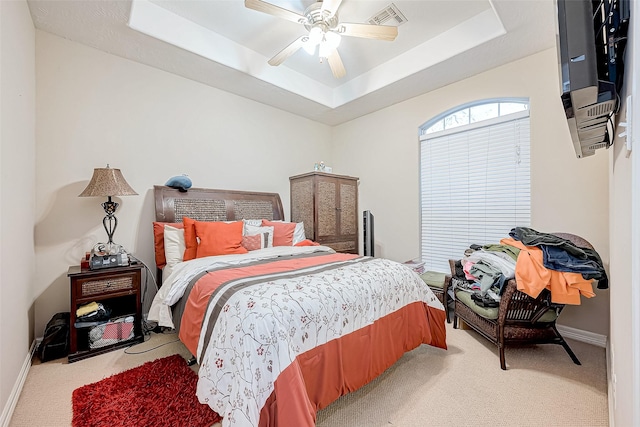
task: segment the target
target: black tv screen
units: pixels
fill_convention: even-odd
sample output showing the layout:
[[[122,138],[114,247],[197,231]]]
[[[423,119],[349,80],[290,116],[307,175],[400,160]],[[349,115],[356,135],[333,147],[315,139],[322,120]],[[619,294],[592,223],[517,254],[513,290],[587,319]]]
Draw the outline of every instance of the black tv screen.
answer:
[[[593,155],[596,149],[610,146],[612,142],[609,126],[613,126],[613,118],[619,106],[618,95],[622,87],[624,71],[624,51],[626,46],[629,17],[629,0],[557,0],[557,15],[558,23],[557,44],[561,79],[562,101],[577,158]]]

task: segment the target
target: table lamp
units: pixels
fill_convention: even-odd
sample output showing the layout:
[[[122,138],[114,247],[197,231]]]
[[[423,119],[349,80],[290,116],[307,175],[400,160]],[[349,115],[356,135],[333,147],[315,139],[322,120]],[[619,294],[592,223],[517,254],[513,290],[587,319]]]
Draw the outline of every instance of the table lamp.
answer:
[[[95,168],[91,180],[79,197],[107,197],[107,201],[101,204],[106,214],[103,220],[103,224],[108,237],[108,244],[99,244],[95,247],[102,246],[100,252],[105,252],[109,254],[119,253],[121,249],[120,245],[114,244],[113,240],[113,236],[117,226],[117,220],[115,212],[119,204],[111,200],[112,196],[117,196],[138,195],[127,183],[119,169],[111,168],[107,164],[106,168]]]

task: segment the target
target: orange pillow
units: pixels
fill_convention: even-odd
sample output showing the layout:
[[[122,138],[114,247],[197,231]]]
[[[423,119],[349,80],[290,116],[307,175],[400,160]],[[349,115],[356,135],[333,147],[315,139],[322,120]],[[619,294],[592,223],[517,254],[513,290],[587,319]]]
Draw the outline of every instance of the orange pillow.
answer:
[[[196,258],[197,254],[197,250],[198,244],[196,237],[195,224],[197,221],[192,219],[188,217],[183,217],[185,244],[185,250],[183,258],[183,261],[191,260]]]
[[[309,239],[306,239],[302,241],[295,244],[294,246],[302,247],[303,246],[319,246],[320,244]]]
[[[169,225],[176,228],[183,228],[183,224],[181,223],[157,222],[153,222],[154,243],[155,253],[155,260],[157,268],[163,268],[166,264],[165,250],[164,243],[164,226]]]
[[[273,246],[293,246],[293,236],[296,225],[296,223],[286,222],[274,222],[262,219],[262,226],[274,226]]]
[[[216,255],[237,254],[248,253],[247,249],[242,246],[242,236],[244,224],[241,220],[229,223],[221,222],[205,222],[195,221],[195,231],[199,241],[197,248],[197,258]]]

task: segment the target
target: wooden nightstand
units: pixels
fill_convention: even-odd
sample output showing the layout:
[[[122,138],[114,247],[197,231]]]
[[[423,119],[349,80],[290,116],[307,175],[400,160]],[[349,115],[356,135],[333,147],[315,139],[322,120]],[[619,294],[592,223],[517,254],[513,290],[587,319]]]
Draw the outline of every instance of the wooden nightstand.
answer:
[[[72,362],[128,346],[134,343],[143,341],[142,324],[141,291],[142,263],[128,266],[107,268],[96,270],[82,269],[78,266],[73,266],[69,268],[71,304],[70,309],[70,353],[67,361]],[[77,307],[96,301],[111,308],[111,319],[127,315],[134,316],[134,337],[111,344],[95,348],[91,348],[89,337],[90,328],[75,328]]]

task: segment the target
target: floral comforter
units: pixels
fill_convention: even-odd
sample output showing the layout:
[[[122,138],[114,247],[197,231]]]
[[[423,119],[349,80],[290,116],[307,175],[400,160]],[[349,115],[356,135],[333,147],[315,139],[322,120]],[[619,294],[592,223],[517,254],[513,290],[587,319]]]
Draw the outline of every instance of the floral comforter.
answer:
[[[208,268],[202,260],[174,272],[154,301],[154,305],[168,305],[186,290],[190,290],[183,318],[192,319],[180,328],[180,338],[196,355],[200,364],[197,394],[201,402],[206,403],[223,417],[222,426],[259,426],[262,406],[272,394],[277,377],[304,352],[345,336],[413,303],[419,302],[442,311],[442,305],[419,277],[407,267],[389,260],[334,253],[326,247],[294,248],[285,256],[274,257],[257,254],[242,259],[234,258],[228,263],[214,256]],[[183,277],[192,277],[186,285]],[[181,292],[175,286],[185,288]]]

